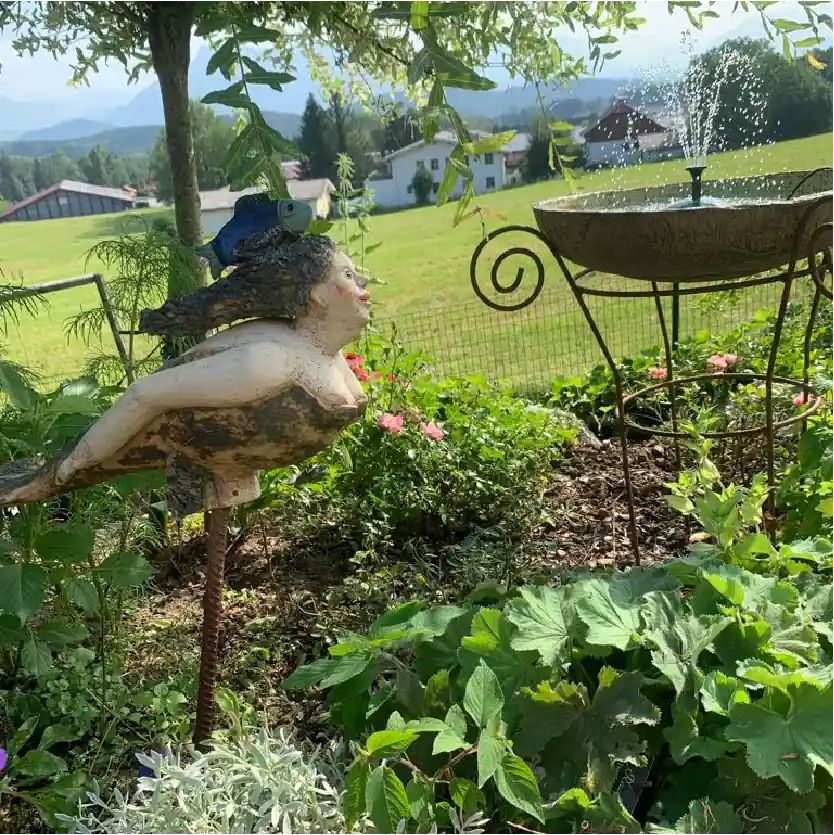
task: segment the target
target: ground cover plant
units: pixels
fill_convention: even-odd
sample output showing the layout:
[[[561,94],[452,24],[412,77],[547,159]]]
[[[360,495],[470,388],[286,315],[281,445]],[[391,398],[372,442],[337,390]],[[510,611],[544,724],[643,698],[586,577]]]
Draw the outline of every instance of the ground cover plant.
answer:
[[[508,825],[549,832],[603,831],[770,832],[824,831],[830,826],[832,754],[831,540],[809,539],[773,547],[761,531],[761,481],[748,488],[718,485],[704,459],[684,481],[692,497],[687,508],[705,532],[687,556],[659,565],[611,574],[566,574],[558,587],[539,585],[479,592],[476,598],[433,608],[416,601],[388,611],[363,634],[345,634],[325,658],[297,670],[284,683],[285,688],[326,688],[333,720],[358,744],[346,787],[347,824],[366,812],[379,830],[429,831],[468,820],[501,832]]]

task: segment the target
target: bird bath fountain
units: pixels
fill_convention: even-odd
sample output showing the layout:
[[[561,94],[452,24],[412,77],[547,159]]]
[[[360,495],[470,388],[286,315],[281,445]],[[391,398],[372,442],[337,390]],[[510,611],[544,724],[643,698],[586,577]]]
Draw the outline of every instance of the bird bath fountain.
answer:
[[[491,265],[489,295],[478,278],[478,261],[490,241],[508,232],[532,234],[546,245],[561,270],[612,373],[614,381],[631,544],[636,563],[640,560],[635,511],[627,451],[627,430],[674,439],[680,468],[677,440],[687,437],[676,425],[675,389],[714,378],[765,385],[764,421],[757,426],[730,431],[705,433],[705,437],[738,440],[756,435],[765,435],[769,487],[775,487],[775,430],[805,420],[820,405],[809,384],[810,339],[821,297],[832,298],[824,279],[832,270],[832,172],[830,168],[702,182],[715,110],[695,116],[694,107],[684,114],[690,130],[699,131],[700,141],[693,154],[692,134],[684,143],[691,183],[579,194],[542,201],[532,207],[538,228],[511,225],[492,232],[474,249],[469,271],[474,291],[483,302],[497,311],[516,311],[533,303],[543,289],[546,269],[538,254],[524,245],[504,250]],[[766,373],[731,372],[674,378],[674,358],[677,339],[677,302],[680,296],[708,294],[768,284],[782,285]],[[626,396],[618,365],[588,304],[587,298],[653,298],[665,355],[665,379]],[[813,296],[806,332],[803,380],[790,380],[775,375],[781,333],[794,285],[805,278],[813,282]],[[642,427],[629,419],[629,409],[637,400],[665,389],[672,395],[671,428]],[[774,383],[798,387],[812,405],[783,420],[774,420]],[[499,278],[499,269],[510,256],[530,257],[536,268],[536,281],[530,292],[521,291],[525,271],[519,267],[511,282]],[[673,301],[673,335],[671,339],[663,304],[668,297]],[[588,280],[598,273],[612,275],[611,286],[598,287]],[[770,489],[769,517],[774,519],[773,493]]]

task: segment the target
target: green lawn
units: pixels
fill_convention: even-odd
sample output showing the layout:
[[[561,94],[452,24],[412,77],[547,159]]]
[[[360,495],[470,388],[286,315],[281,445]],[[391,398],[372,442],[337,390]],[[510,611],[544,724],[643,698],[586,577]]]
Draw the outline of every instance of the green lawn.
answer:
[[[403,340],[436,355],[443,371],[491,371],[519,382],[544,382],[556,374],[581,370],[600,358],[560,274],[548,265],[547,290],[534,306],[514,315],[491,313],[473,295],[469,281],[469,259],[482,234],[476,218],[453,228],[454,205],[428,207],[373,217],[371,241],[384,243],[368,257],[367,269],[384,283],[372,287],[379,320],[396,321]],[[99,240],[116,234],[121,218],[112,215],[70,220],[0,224],[0,263],[7,280],[21,278],[28,284],[52,281],[101,269],[96,263],[85,264],[86,251]],[[72,374],[81,366],[87,349],[76,341],[66,342],[63,321],[80,308],[96,304],[97,296],[93,288],[81,288],[51,295],[49,313],[23,322],[19,331],[11,330],[5,341],[6,354],[33,367],[50,378]],[[745,151],[717,155],[710,160],[707,179],[813,168],[832,164],[832,134]],[[477,200],[487,211],[487,230],[506,224],[535,225],[530,204],[569,192],[565,181],[554,181],[489,194]],[[624,353],[658,341],[658,333],[652,326],[652,302],[608,302],[600,317],[617,353]],[[660,184],[688,179],[681,160],[658,164],[583,175],[576,180],[579,189],[592,191]],[[707,326],[716,329],[724,322],[722,312],[706,317],[691,304],[684,307],[684,330]],[[732,316],[737,317],[773,298],[760,292],[755,298],[748,296]]]

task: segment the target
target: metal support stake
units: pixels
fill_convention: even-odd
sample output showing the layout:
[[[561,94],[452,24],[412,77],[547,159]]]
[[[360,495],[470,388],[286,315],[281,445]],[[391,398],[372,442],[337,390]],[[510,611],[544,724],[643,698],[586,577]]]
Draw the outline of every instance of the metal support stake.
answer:
[[[672,299],[672,347],[673,351],[677,351],[679,345],[680,331],[680,307],[679,284],[673,283],[672,288],[673,292]]]
[[[196,745],[202,749],[210,738],[214,724],[215,711],[214,698],[217,670],[218,640],[222,607],[221,599],[227,542],[227,531],[230,515],[228,507],[211,511],[207,540],[207,561],[206,582],[203,601],[203,618],[200,674],[195,727],[193,737]]]

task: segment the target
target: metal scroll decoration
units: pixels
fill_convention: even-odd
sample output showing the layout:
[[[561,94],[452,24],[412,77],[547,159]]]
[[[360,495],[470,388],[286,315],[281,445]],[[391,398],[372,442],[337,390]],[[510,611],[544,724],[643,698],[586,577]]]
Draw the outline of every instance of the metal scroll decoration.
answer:
[[[561,261],[560,257],[552,248],[540,231],[532,227],[513,225],[500,228],[488,234],[478,245],[473,252],[470,263],[470,279],[474,292],[482,302],[492,309],[505,312],[518,311],[532,304],[539,296],[544,286],[546,273],[544,264],[538,254],[528,247],[514,246],[502,252],[494,261],[490,270],[490,282],[494,291],[499,295],[508,296],[517,293],[524,280],[524,267],[518,267],[514,279],[508,283],[502,282],[499,276],[499,272],[506,261],[513,256],[522,256],[531,260],[536,268],[536,282],[532,292],[518,300],[505,304],[496,301],[485,293],[479,282],[477,271],[478,262],[489,243],[505,233],[518,232],[534,235],[544,244],[557,260]]]

